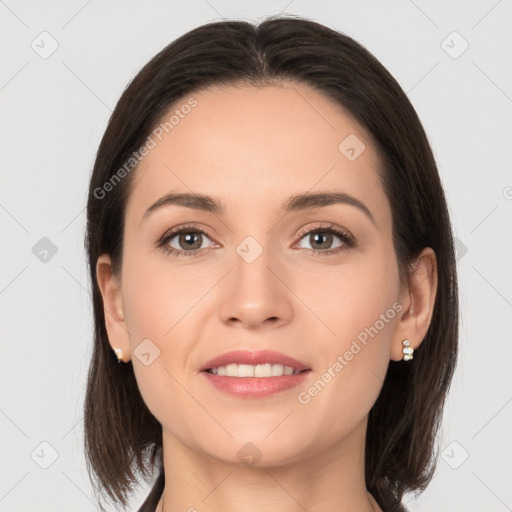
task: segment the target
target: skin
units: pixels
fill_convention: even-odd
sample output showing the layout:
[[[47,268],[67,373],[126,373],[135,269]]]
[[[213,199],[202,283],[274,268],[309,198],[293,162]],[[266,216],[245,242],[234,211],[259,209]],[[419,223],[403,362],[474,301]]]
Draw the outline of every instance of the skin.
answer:
[[[140,162],[126,209],[122,274],[112,275],[109,255],[102,255],[97,262],[98,281],[104,301],[107,331],[112,348],[122,347],[124,361],[132,360],[139,389],[147,406],[162,425],[166,486],[158,510],[226,511],[226,507],[241,512],[286,512],[330,510],[367,512],[380,509],[365,487],[364,454],[368,413],[378,397],[390,360],[402,360],[402,340],[408,338],[415,349],[422,341],[430,323],[437,283],[434,251],[425,248],[406,286],[401,287],[393,244],[391,208],[378,177],[379,160],[364,130],[337,105],[306,85],[284,84],[262,88],[232,86],[205,90],[193,95],[199,104]],[[265,398],[241,399],[219,392],[198,371],[210,359],[233,349],[272,349],[294,357],[313,369],[301,386]],[[402,308],[307,405],[296,398],[320,378],[363,330],[373,325],[396,302]],[[283,214],[280,207],[291,194],[338,190],[356,197],[371,210],[375,224],[359,209],[345,203]],[[155,244],[169,229],[191,222],[210,234],[204,237],[200,256],[172,256]],[[200,193],[218,197],[226,211],[223,215],[172,205],[155,211],[142,221],[145,210],[168,192]],[[336,235],[316,248],[311,233],[300,236],[300,229],[311,231],[326,221],[351,232],[357,244],[333,255],[321,252],[344,244]],[[355,134],[367,147],[355,161],[349,161],[337,147],[348,134]],[[247,236],[252,236],[264,251],[249,264],[235,250]],[[161,354],[146,367],[133,352],[148,337]],[[248,468],[236,454],[249,441],[262,453],[260,461]],[[177,234],[168,244],[185,252],[187,247]]]

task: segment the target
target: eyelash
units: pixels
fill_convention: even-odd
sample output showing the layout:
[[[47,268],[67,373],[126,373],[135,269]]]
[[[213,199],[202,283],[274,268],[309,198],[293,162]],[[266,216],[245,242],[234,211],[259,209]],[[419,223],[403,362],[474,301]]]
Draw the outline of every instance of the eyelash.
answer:
[[[333,234],[340,238],[343,243],[341,247],[326,250],[304,249],[309,254],[315,256],[327,256],[339,253],[355,246],[355,239],[349,232],[332,224],[328,223],[300,233],[299,240],[302,240],[306,235],[310,235],[314,233],[328,233]],[[168,246],[168,242],[178,235],[185,233],[198,233],[211,238],[208,233],[194,225],[185,225],[178,229],[169,231],[162,236],[157,243],[157,247],[162,248],[166,253],[175,257],[184,256],[199,256],[204,249],[196,249],[189,251],[181,251]]]

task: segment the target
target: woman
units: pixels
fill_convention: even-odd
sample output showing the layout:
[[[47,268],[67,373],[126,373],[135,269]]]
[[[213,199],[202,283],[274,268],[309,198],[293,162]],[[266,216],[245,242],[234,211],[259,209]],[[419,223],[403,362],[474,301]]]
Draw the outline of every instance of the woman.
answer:
[[[154,487],[139,511],[304,510],[401,511],[404,492],[424,490],[435,472],[434,441],[456,360],[458,325],[457,281],[451,227],[443,190],[430,146],[417,114],[396,81],[368,51],[345,35],[310,20],[289,16],[268,18],[258,25],[237,21],[214,22],[192,30],[167,46],[140,71],[120,98],[101,142],[90,183],[86,242],[93,290],[95,334],[85,405],[85,446],[89,470],[100,492],[124,507],[138,477],[160,471]]]

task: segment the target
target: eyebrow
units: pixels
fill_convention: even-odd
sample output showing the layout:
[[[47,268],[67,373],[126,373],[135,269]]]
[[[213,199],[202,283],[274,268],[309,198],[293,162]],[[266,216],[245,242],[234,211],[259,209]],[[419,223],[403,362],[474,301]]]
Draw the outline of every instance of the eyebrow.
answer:
[[[291,196],[282,206],[282,211],[286,213],[296,211],[319,208],[337,204],[345,204],[356,207],[366,215],[375,226],[376,221],[368,207],[358,199],[344,192],[317,192],[315,193],[308,193]],[[146,210],[144,214],[141,222],[147,218],[151,213],[164,207],[174,205],[183,206],[189,208],[209,212],[218,215],[223,215],[225,212],[220,202],[213,197],[201,194],[193,193],[170,193],[161,197]]]

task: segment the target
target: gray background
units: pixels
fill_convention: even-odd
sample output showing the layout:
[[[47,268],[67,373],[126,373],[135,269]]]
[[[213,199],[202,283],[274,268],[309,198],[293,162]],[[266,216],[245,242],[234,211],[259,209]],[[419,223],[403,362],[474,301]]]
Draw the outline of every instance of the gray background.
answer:
[[[86,192],[94,156],[109,116],[127,82],[158,51],[181,34],[205,22],[224,18],[252,20],[280,12],[303,15],[342,31],[366,46],[393,74],[409,96],[425,126],[442,175],[457,237],[461,303],[461,355],[446,409],[439,442],[440,460],[431,486],[416,500],[410,495],[405,501],[411,511],[512,511],[512,387],[510,322],[512,307],[511,233],[512,207],[511,137],[512,89],[512,2],[508,0],[431,2],[425,0],[328,2],[203,0],[172,2],[126,2],[117,1],[19,2],[0,0],[0,141],[0,229],[2,240],[0,275],[0,511],[96,511],[84,462],[82,409],[92,329],[89,287],[83,244]],[[144,484],[132,502],[135,511],[150,487]]]

